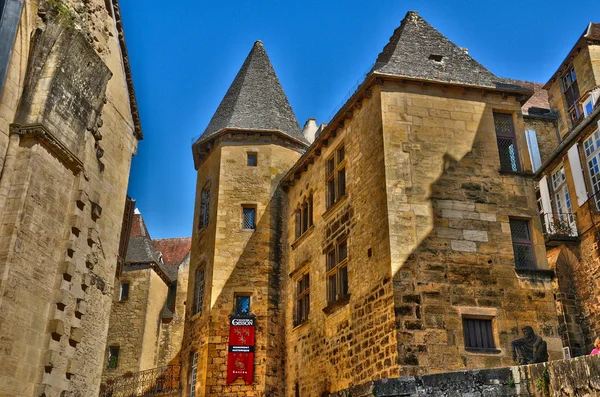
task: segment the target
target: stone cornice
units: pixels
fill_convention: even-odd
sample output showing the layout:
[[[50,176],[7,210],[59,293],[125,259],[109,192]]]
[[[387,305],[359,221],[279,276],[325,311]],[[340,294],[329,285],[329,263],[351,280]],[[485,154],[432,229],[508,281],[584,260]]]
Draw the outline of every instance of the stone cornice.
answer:
[[[42,124],[33,124],[29,125],[11,124],[10,127],[10,134],[16,134],[22,138],[32,138],[37,142],[43,144],[48,150],[54,154],[75,174],[79,174],[84,168],[84,166],[80,159],[73,153],[55,136]]]

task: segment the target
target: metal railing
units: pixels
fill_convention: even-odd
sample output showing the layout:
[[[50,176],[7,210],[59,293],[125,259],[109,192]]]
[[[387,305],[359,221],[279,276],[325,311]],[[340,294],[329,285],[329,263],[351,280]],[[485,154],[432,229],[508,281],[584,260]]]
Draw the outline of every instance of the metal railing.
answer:
[[[578,231],[574,213],[546,213],[541,215],[544,235],[552,237],[558,236],[563,237],[578,237]]]
[[[134,373],[128,373],[116,378],[108,380],[100,386],[100,397],[128,397],[151,396],[160,395],[170,393],[181,389],[180,380],[180,365],[170,365],[163,367],[155,368]]]

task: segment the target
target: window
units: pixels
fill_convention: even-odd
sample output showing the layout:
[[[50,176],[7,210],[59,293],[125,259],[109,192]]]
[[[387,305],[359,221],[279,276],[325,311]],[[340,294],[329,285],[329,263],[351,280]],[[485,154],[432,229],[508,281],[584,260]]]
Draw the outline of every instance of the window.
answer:
[[[244,206],[243,209],[243,217],[242,228],[248,230],[252,230],[256,229],[256,225],[255,221],[256,215],[256,208],[254,207],[248,207]]]
[[[327,208],[330,207],[346,194],[346,182],[345,159],[345,150],[344,146],[340,146],[332,156],[327,161],[327,196],[326,198]]]
[[[247,153],[247,166],[256,167],[257,165],[257,153]]]
[[[495,346],[493,334],[492,319],[483,319],[463,318],[464,341],[466,349],[474,349],[478,350],[495,349]]]
[[[578,88],[577,77],[574,68],[570,67],[568,71],[563,75],[562,79],[562,86],[568,110],[570,116],[572,121],[575,122],[580,118],[581,112],[577,104],[578,99],[580,98],[580,94]]]
[[[250,315],[251,311],[250,310],[250,295],[236,295],[235,298],[235,315],[240,316],[246,316]]]
[[[200,215],[199,224],[199,230],[207,226],[209,221],[210,199],[210,185],[205,186],[201,193]]]
[[[128,300],[129,294],[129,283],[127,282],[122,282],[120,285],[120,290],[119,301],[122,302]]]
[[[194,309],[194,313],[200,313],[202,310],[204,289],[205,279],[205,268],[201,267],[196,270],[195,275],[195,283],[194,288],[195,298],[194,300],[195,304]]]
[[[569,234],[569,236],[576,227],[575,218],[572,209],[571,200],[564,170],[562,163],[559,167],[551,176],[554,197],[557,213],[555,214],[546,214],[544,221],[548,227],[549,226],[554,229],[561,229],[559,230],[552,230],[553,233]]]
[[[195,397],[196,391],[197,368],[198,362],[198,352],[194,352],[190,357],[190,374],[189,379],[190,389],[189,396],[191,397]]]
[[[327,292],[328,302],[332,303],[348,295],[348,282],[347,259],[347,241],[341,241],[326,254],[327,272]]]
[[[313,224],[313,198],[311,193],[303,202],[300,206],[295,213],[295,224],[296,226],[295,231],[295,235],[297,239],[308,230]]]
[[[111,346],[109,347],[108,360],[108,366],[106,367],[113,369],[117,368],[118,364],[119,350],[120,350],[119,346]]]
[[[301,324],[308,320],[308,317],[310,309],[310,295],[309,291],[310,283],[309,275],[307,272],[296,281],[296,289],[295,310],[294,327]]]
[[[535,259],[533,249],[533,245],[529,223],[527,220],[517,219],[512,218],[509,220],[515,261],[515,268],[520,269],[535,268]]]
[[[512,114],[498,113],[494,113],[493,115],[500,161],[500,170],[516,172],[520,171],[520,165],[518,157],[516,138]]]
[[[584,149],[586,158],[586,162],[590,180],[597,208],[600,209],[600,195],[596,194],[600,191],[600,130],[596,130],[589,138],[584,141]]]

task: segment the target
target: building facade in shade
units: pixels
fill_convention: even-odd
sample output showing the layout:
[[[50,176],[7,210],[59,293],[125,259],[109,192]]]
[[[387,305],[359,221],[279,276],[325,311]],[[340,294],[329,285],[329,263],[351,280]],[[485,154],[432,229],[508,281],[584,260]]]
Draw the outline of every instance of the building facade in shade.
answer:
[[[0,289],[0,396],[97,396],[102,371],[115,273],[119,262],[119,237],[122,226],[131,159],[142,136],[117,1],[92,0],[83,2],[67,0],[53,1],[10,0],[0,3],[0,70],[1,84],[0,111]]]
[[[182,339],[185,314],[185,300],[187,294],[191,238],[152,239],[147,229],[141,214],[137,210],[132,220],[127,251],[122,272],[113,289],[113,304],[111,312],[105,356],[104,369],[102,380],[104,384],[128,372],[134,373],[171,365],[178,365]]]
[[[183,396],[322,396],[375,379],[512,365],[511,343],[527,325],[545,339],[551,360],[564,357],[563,346],[571,347],[570,354],[587,351],[595,323],[594,282],[584,277],[595,272],[596,232],[579,224],[575,196],[587,205],[594,192],[596,143],[590,140],[597,126],[598,25],[591,24],[556,75],[545,86],[497,77],[412,11],[408,13],[359,87],[328,124],[319,126],[311,119],[301,131],[261,43],[257,41],[202,136],[192,147],[198,173],[185,327],[181,356]],[[580,139],[579,164],[589,164],[589,174],[571,179],[569,144]],[[236,320],[249,318],[254,326],[253,345],[240,347]],[[554,196],[540,182],[549,181],[561,161],[565,170],[559,172]],[[241,350],[254,357],[239,359]]]

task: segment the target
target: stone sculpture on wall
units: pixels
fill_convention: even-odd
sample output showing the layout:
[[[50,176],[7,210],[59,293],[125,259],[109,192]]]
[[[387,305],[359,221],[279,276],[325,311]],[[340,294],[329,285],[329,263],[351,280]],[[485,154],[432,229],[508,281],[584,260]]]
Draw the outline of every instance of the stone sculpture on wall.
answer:
[[[523,365],[546,362],[548,361],[547,343],[543,339],[541,336],[535,334],[531,326],[525,326],[521,329],[525,337],[516,339],[511,342],[513,359],[521,365]]]

